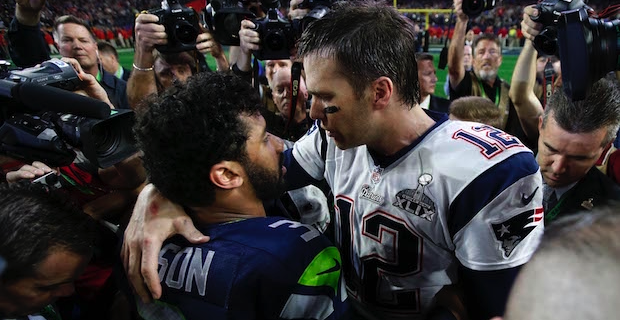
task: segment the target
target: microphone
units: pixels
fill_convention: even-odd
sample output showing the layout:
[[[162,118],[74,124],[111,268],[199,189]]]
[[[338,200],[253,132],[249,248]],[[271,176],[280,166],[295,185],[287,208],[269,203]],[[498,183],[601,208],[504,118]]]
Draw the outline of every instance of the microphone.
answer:
[[[25,82],[16,84],[10,81],[3,80],[0,84],[0,95],[5,95],[14,99],[18,102],[31,109],[37,111],[52,111],[62,113],[66,113],[89,118],[100,119],[107,119],[111,113],[110,107],[105,102],[88,97],[58,88],[47,85],[41,85]],[[7,91],[10,93],[8,96]]]

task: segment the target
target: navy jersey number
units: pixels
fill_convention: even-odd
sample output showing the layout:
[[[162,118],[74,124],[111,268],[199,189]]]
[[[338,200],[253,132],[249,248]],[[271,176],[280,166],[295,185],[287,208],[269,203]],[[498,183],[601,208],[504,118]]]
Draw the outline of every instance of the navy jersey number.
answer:
[[[505,150],[514,147],[523,147],[520,141],[516,138],[496,128],[486,125],[475,126],[470,129],[472,130],[466,130],[460,129],[454,133],[452,138],[456,140],[460,139],[468,142],[480,148],[482,153],[486,158],[490,159]]]
[[[395,293],[390,290],[390,285],[385,279],[387,274],[391,277],[404,277],[413,275],[421,271],[422,259],[422,238],[417,234],[401,219],[379,210],[363,217],[360,230],[353,225],[354,221],[353,202],[350,198],[337,197],[336,202],[337,220],[336,240],[341,250],[345,278],[351,294],[367,303],[381,307],[404,311],[415,312],[420,311],[419,290],[414,288]],[[367,250],[361,256],[359,248],[356,249],[354,243],[366,246]],[[362,239],[353,239],[360,236]],[[374,250],[368,248],[380,248]]]

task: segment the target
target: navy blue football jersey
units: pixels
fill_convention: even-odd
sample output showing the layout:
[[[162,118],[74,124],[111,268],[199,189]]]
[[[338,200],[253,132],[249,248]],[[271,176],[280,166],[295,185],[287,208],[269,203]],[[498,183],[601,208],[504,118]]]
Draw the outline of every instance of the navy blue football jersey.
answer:
[[[338,251],[325,236],[310,226],[276,217],[254,218],[198,228],[212,238],[208,243],[196,245],[191,244],[181,237],[175,237],[165,243],[160,253],[158,269],[163,291],[160,301],[146,305],[139,303],[139,312],[146,320],[159,319],[341,319],[346,312],[346,292],[341,273],[341,259]]]

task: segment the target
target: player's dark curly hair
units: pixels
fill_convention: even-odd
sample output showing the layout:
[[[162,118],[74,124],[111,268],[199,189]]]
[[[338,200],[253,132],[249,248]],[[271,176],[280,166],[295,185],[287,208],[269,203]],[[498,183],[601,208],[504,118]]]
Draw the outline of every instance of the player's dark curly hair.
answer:
[[[246,143],[250,130],[240,115],[258,115],[261,107],[259,95],[248,83],[234,75],[219,73],[200,73],[189,78],[185,84],[177,84],[163,92],[159,96],[151,97],[137,115],[137,119],[134,129],[139,148],[144,152],[143,159],[149,179],[159,190],[162,194],[171,200],[185,206],[205,206],[214,202],[215,188],[209,178],[209,173],[213,165],[225,160],[242,162],[247,158]]]

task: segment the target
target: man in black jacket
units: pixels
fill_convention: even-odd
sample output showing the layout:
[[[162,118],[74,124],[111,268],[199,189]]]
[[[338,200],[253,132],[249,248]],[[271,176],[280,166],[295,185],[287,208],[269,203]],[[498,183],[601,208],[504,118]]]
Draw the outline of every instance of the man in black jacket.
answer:
[[[433,61],[433,56],[428,53],[416,53],[416,58],[418,70],[418,77],[420,84],[420,104],[422,108],[438,112],[449,113],[450,100],[448,100],[434,95],[437,81],[436,70]]]
[[[54,40],[58,46],[60,54],[64,57],[75,58],[85,72],[93,75],[105,90],[112,104],[119,109],[129,109],[126,90],[126,82],[105,71],[99,61],[96,39],[87,22],[74,16],[66,15],[56,19],[53,32]],[[15,17],[10,24],[8,33],[9,47],[12,61],[19,67],[30,67],[50,59],[49,53],[40,28],[41,11],[45,4],[45,0],[30,1],[26,0],[16,0]]]
[[[549,100],[543,115],[539,120],[538,161],[544,181],[543,200],[545,211],[545,223],[553,222],[557,217],[587,211],[620,199],[620,187],[596,168],[595,164],[604,149],[612,143],[616,136],[620,123],[620,90],[613,81],[602,79],[593,84],[590,95],[581,101],[571,101],[562,90],[556,90]]]

